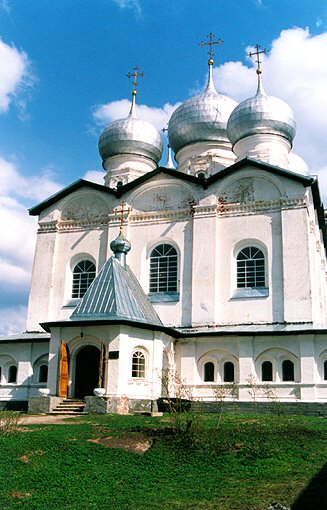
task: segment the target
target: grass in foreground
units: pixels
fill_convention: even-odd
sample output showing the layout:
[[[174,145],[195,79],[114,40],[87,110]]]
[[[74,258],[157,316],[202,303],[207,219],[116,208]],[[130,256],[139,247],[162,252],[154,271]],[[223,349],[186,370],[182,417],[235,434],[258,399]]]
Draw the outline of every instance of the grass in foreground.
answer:
[[[200,416],[194,419],[185,414],[185,431],[177,436],[170,433],[169,417],[159,418],[108,415],[95,417],[87,416],[87,423],[60,425],[27,426],[30,431],[18,431],[0,439],[0,506],[2,510],[21,509],[52,509],[87,510],[91,509],[138,510],[186,510],[190,509],[227,510],[262,510],[275,501],[290,506],[316,473],[320,471],[326,462],[326,443],[327,421],[321,418],[274,416],[246,416],[224,415],[217,430],[218,418],[213,415]],[[143,455],[106,447],[87,441],[95,438],[140,432],[156,437],[153,446]]]

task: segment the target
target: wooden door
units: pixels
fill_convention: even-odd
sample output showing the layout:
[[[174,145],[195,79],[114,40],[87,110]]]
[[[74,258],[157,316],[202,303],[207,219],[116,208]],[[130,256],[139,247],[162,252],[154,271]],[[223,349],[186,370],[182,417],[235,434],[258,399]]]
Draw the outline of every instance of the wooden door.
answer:
[[[61,342],[60,351],[59,374],[59,381],[58,396],[61,397],[66,398],[68,394],[68,351],[66,342],[63,339]]]
[[[99,374],[98,387],[105,387],[105,361],[106,355],[105,346],[103,341],[101,341],[100,353],[99,370]]]

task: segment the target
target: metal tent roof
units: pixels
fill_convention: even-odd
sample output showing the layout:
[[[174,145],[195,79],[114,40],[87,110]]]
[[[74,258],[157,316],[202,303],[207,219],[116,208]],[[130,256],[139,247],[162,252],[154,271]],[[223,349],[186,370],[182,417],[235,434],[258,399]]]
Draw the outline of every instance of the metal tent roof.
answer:
[[[123,267],[115,257],[111,257],[105,264],[70,317],[70,321],[93,320],[129,320],[149,324],[162,326],[162,323],[154,309],[148,300],[143,290],[135,276],[128,266]]]

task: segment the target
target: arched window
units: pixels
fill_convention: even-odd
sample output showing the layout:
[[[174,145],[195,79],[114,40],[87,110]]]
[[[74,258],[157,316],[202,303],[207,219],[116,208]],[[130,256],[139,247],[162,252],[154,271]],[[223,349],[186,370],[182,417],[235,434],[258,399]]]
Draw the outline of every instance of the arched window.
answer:
[[[265,287],[265,260],[263,252],[259,249],[250,245],[249,247],[244,248],[237,254],[237,288],[252,288]]]
[[[145,377],[146,367],[146,359],[145,354],[144,352],[140,350],[136,350],[133,354],[132,359],[132,377],[135,378],[143,378]]]
[[[324,363],[324,380],[327,380],[327,360],[325,360]]]
[[[45,383],[47,382],[48,374],[48,366],[45,364],[41,364],[39,368],[39,373],[38,382],[41,383]]]
[[[150,293],[162,293],[177,292],[178,267],[177,269],[178,261],[177,250],[172,246],[168,244],[162,244],[155,247],[152,251],[150,257],[150,280],[149,289]]]
[[[290,360],[284,360],[282,363],[282,381],[294,381],[294,363]]]
[[[229,362],[225,362],[223,366],[223,378],[224,382],[234,382],[235,378],[235,374],[234,365],[232,362],[228,361]]]
[[[268,361],[264,361],[261,366],[261,380],[266,382],[273,381],[273,367],[272,362]]]
[[[17,379],[17,366],[13,365],[11,365],[8,370],[8,383],[16,383]]]
[[[72,298],[82,298],[93,281],[95,277],[96,271],[95,265],[91,261],[87,260],[83,260],[76,264],[73,270],[73,279],[72,294]]]
[[[204,365],[204,382],[214,382],[215,378],[215,374],[214,363],[212,362],[206,362]]]

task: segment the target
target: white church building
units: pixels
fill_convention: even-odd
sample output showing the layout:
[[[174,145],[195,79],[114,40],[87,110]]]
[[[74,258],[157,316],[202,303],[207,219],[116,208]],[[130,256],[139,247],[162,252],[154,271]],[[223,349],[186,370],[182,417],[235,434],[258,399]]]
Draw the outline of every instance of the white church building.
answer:
[[[169,154],[166,166],[159,166],[163,150],[161,136],[154,126],[137,117],[135,67],[131,109],[127,117],[110,123],[100,135],[99,149],[105,171],[104,186],[80,179],[31,209],[30,214],[39,217],[39,222],[25,333],[0,338],[0,405],[29,402],[30,409],[51,409],[64,399],[84,399],[102,406],[105,412],[119,412],[152,406],[162,395],[162,373],[168,369],[177,376],[192,397],[200,401],[214,401],[218,389],[229,388],[228,398],[240,402],[251,401],[251,385],[255,385],[257,400],[267,400],[268,392],[281,402],[327,402],[327,332],[326,227],[317,178],[311,175],[305,162],[291,151],[296,127],[291,109],[284,101],[269,95],[263,90],[258,46],[258,88],[254,96],[239,103],[216,92],[212,77],[212,52],[210,48],[208,84],[202,93],[185,101],[173,112],[168,125],[169,144],[175,156],[176,169]],[[96,387],[101,397],[91,397]]]

